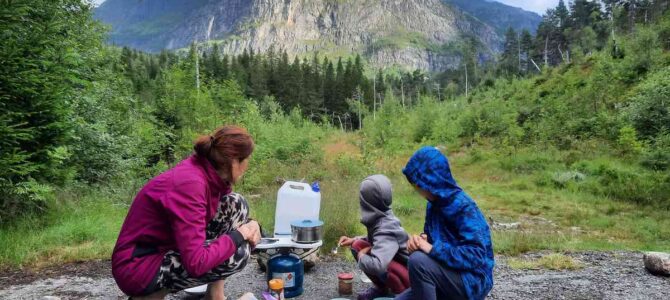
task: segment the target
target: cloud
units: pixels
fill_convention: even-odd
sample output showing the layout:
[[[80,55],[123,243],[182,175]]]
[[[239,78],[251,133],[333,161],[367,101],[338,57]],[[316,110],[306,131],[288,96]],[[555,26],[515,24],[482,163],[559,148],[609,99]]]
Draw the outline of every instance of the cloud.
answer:
[[[559,0],[498,0],[496,1],[504,3],[508,5],[522,8],[526,10],[533,11],[539,14],[544,14],[548,8],[554,8],[558,4]]]

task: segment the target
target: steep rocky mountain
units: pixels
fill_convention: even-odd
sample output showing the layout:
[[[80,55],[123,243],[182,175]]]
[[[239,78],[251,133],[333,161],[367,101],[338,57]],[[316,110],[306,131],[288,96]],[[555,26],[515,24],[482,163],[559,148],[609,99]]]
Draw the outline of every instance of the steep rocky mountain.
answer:
[[[245,49],[264,51],[270,48],[285,49],[291,56],[316,51],[337,56],[353,53],[362,53],[374,64],[386,66],[393,65],[430,70],[438,70],[457,66],[459,59],[454,53],[455,45],[464,36],[474,36],[484,47],[486,52],[493,53],[500,49],[501,36],[495,28],[441,0],[188,0],[108,0],[96,10],[96,17],[112,26],[111,42],[118,45],[124,45],[149,51],[184,48],[194,41],[220,44],[222,51],[233,54],[241,53]]]
[[[507,29],[511,27],[518,31],[526,29],[534,33],[543,18],[536,13],[524,10],[520,8],[508,6],[502,3],[491,0],[444,0],[444,2],[450,4],[475,17],[481,21],[495,28],[500,34],[504,34]]]

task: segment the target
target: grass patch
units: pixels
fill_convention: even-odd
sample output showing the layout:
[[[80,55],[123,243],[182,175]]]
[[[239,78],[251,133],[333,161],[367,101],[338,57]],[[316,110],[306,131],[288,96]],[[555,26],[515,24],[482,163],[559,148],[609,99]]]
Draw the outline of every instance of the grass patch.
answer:
[[[77,201],[61,201],[54,203],[52,208],[44,214],[25,219],[13,225],[0,230],[0,259],[0,266],[5,267],[38,266],[102,258],[109,258],[118,235],[118,231],[127,211],[127,207],[120,202],[116,202],[116,197],[105,192],[95,192],[91,193],[78,193]],[[73,193],[59,192],[59,198],[73,195]]]
[[[519,230],[492,231],[494,250],[497,254],[514,256],[529,252],[549,250],[555,252],[589,250],[664,250],[670,248],[670,221],[665,210],[619,201],[578,188],[537,184],[539,178],[564,164],[555,162],[563,157],[563,153],[555,152],[556,161],[530,150],[519,151],[513,162],[501,163],[507,157],[497,153],[489,146],[479,146],[476,151],[465,149],[451,149],[450,159],[455,178],[468,194],[472,196],[488,219],[498,222],[521,222]],[[389,176],[393,184],[394,194],[393,210],[402,222],[403,227],[411,234],[422,233],[426,201],[420,197],[406,181],[401,170],[412,152],[403,150],[388,154],[384,151],[365,149],[360,135],[333,133],[329,137],[314,142],[313,150],[323,152],[308,155],[307,159],[261,159],[236,190],[246,196],[250,203],[252,216],[259,221],[268,233],[273,231],[276,194],[281,184],[276,181],[277,177],[294,180],[320,180],[322,189],[321,217],[325,222],[325,237],[324,250],[330,250],[341,235],[364,235],[365,229],[359,222],[358,191],[360,182],[369,175],[379,173]],[[128,184],[126,188],[87,191],[62,191],[57,194],[58,202],[43,214],[0,229],[0,265],[4,267],[39,266],[84,260],[109,258],[132,197],[141,184]],[[565,268],[574,267],[562,256],[550,256],[533,262],[519,260],[512,263],[520,267]],[[265,154],[259,150],[258,158]],[[527,152],[531,157],[521,157]]]
[[[375,41],[371,49],[404,49],[409,47],[422,48],[427,48],[430,46],[430,42],[424,34],[419,32],[411,32],[399,27],[384,36]]]
[[[551,253],[553,254],[544,255],[538,259],[510,258],[507,262],[508,266],[514,269],[537,269],[560,270],[574,270],[584,268],[583,264],[579,261],[569,256],[559,253]]]

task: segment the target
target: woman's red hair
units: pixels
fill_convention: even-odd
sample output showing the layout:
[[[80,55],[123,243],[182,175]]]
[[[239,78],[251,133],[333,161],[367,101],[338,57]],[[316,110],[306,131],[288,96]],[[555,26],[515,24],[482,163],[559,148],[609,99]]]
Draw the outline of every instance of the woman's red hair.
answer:
[[[236,126],[229,125],[218,128],[212,135],[201,136],[194,142],[194,149],[197,156],[204,158],[210,161],[217,170],[226,174],[231,175],[231,168],[233,160],[243,161],[251,155],[254,149],[254,142],[250,134],[243,128]]]

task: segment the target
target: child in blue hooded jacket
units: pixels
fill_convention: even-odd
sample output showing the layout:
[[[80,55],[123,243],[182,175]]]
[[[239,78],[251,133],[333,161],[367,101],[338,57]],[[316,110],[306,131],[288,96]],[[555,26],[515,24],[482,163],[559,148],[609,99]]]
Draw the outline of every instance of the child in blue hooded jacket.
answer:
[[[483,215],[475,203],[457,184],[452,176],[447,158],[435,147],[424,147],[416,152],[410,159],[403,171],[407,179],[417,190],[420,194],[428,200],[424,228],[425,235],[409,237],[408,248],[411,253],[409,260],[410,288],[396,298],[401,300],[412,299],[422,300],[451,299],[484,299],[493,287],[494,258],[489,227]]]

